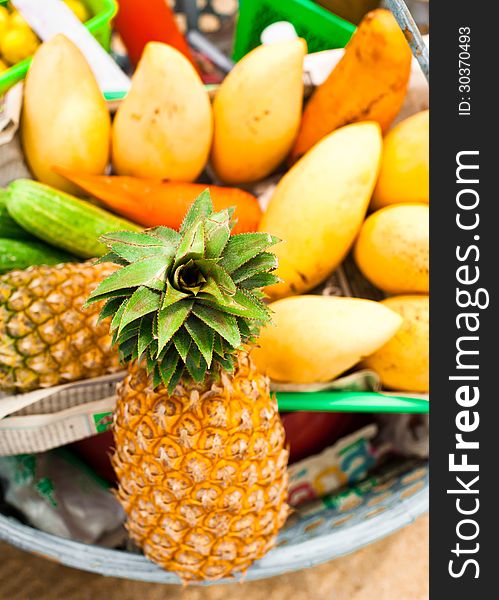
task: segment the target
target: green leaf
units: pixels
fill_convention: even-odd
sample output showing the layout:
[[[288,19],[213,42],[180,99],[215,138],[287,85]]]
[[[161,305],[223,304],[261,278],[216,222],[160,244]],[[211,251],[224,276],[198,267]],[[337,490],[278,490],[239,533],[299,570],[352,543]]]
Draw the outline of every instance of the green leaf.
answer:
[[[243,288],[248,289],[252,289],[265,287],[279,283],[281,279],[272,273],[261,273],[256,275],[245,280],[238,285]]]
[[[146,362],[146,370],[149,375],[152,373],[156,366],[156,362],[154,358],[151,355],[149,351],[144,354]]]
[[[133,293],[128,302],[125,310],[122,316],[119,331],[128,324],[146,315],[159,309],[161,300],[161,295],[156,291],[151,290],[147,287],[141,286]]]
[[[205,323],[196,318],[192,314],[185,323],[185,327],[205,360],[209,369],[211,366],[215,333],[211,327],[207,327]]]
[[[215,333],[213,347],[214,352],[220,357],[224,357],[225,354],[224,345],[223,339],[219,334]]]
[[[185,233],[194,223],[209,216],[213,212],[213,208],[210,193],[207,187],[193,202],[182,223],[180,230],[181,235]]]
[[[162,383],[162,379],[158,365],[156,364],[152,371],[152,381],[153,389],[157,388]]]
[[[168,387],[168,394],[172,394],[183,376],[184,370],[184,364],[179,360],[176,367],[175,371],[169,382]]]
[[[123,297],[115,297],[107,299],[99,315],[98,322],[99,322],[110,316],[112,316],[117,312],[121,305],[124,301]]]
[[[124,230],[105,234],[98,238],[101,242],[109,247],[114,243],[121,243],[130,245],[134,245],[138,247],[151,246],[158,246],[158,240],[153,237],[149,236],[147,232],[136,232]]]
[[[236,293],[230,297],[225,296],[225,302],[222,304],[218,302],[215,305],[212,301],[206,300],[203,295],[202,301],[210,306],[211,308],[221,310],[226,313],[233,315],[255,320],[270,321],[270,316],[269,311],[261,301],[251,298],[239,288]]]
[[[157,256],[155,257],[163,256],[165,264],[168,264],[174,257],[176,250],[175,246],[168,247],[159,243],[156,245],[138,246],[117,242],[111,245],[113,251],[123,259],[131,263],[150,257]]]
[[[122,303],[119,308],[116,312],[111,322],[110,326],[110,330],[111,332],[118,328],[119,331],[119,328],[121,321],[122,316],[130,299],[131,298],[126,298]]]
[[[135,336],[134,336],[124,342],[120,343],[119,348],[120,357],[123,362],[126,362],[130,357],[136,348],[137,340]]]
[[[137,287],[143,285],[152,289],[163,290],[165,286],[164,277],[166,267],[164,257],[157,257],[153,258],[148,258],[129,265],[118,270],[102,281],[96,289],[92,293],[89,298],[90,299],[101,297],[105,294],[126,288]]]
[[[224,210],[213,214],[206,220],[205,227],[205,257],[208,259],[221,257],[220,256],[230,237],[231,227],[230,221],[231,216],[228,210]]]
[[[185,327],[181,327],[173,337],[173,342],[178,353],[184,362],[185,363],[188,354],[192,343],[192,339]]]
[[[159,311],[157,319],[158,337],[158,349],[159,353],[183,324],[190,312],[193,306],[193,300],[183,300]]]
[[[153,318],[149,315],[142,317],[140,322],[140,326],[138,332],[137,353],[139,358],[146,351],[154,339],[152,330],[152,326]]]
[[[152,359],[156,360],[159,354],[158,349],[158,340],[154,338],[148,347],[147,350]]]
[[[177,268],[181,264],[186,262],[191,259],[202,258],[204,254],[204,221],[199,221],[186,231],[178,246],[175,256],[174,268]]]
[[[159,370],[163,383],[167,388],[177,368],[180,358],[178,354],[175,350],[170,351],[158,365]]]
[[[221,358],[217,361],[221,367],[224,372],[228,373],[233,372],[234,368],[234,355],[230,354],[224,358]]]
[[[174,348],[173,340],[170,340],[161,351],[157,353],[156,357],[158,361],[158,362],[162,360],[166,356],[169,351],[173,349],[174,352],[178,353],[175,347]]]
[[[153,228],[146,230],[149,235],[159,238],[162,241],[172,245],[176,247],[180,240],[180,234],[173,229],[163,226],[158,226]]]
[[[161,256],[165,257],[165,263],[169,264],[175,255],[179,237],[177,232],[165,228],[161,228],[171,232],[169,235],[151,234],[152,230],[148,230],[142,233],[126,232],[118,232],[118,235],[112,233],[102,237],[104,241],[111,248],[112,252],[131,263],[152,256]]]
[[[119,335],[117,330],[114,331],[112,339],[112,345],[120,344],[135,336],[135,338],[138,334],[140,324],[135,322],[136,323],[132,323],[123,329],[123,330]]]
[[[199,259],[195,261],[195,263],[205,276],[207,280],[209,279],[213,279],[218,287],[226,294],[231,295],[235,293],[237,288],[229,274],[212,259]]]
[[[230,274],[264,250],[280,241],[279,239],[267,233],[259,232],[257,233],[244,233],[231,236],[231,237],[224,250],[220,265]]]
[[[261,273],[271,271],[276,269],[278,265],[277,257],[273,254],[263,251],[231,274],[234,282],[239,283]]]
[[[163,297],[161,308],[164,309],[173,304],[189,296],[189,294],[179,291],[168,282],[167,281],[166,292]]]
[[[87,307],[93,303],[102,301],[111,298],[121,297],[122,298],[131,296],[135,290],[135,288],[125,288],[110,292],[91,298],[89,297],[83,306],[83,308]]]
[[[205,305],[200,304],[194,306],[192,310],[193,314],[210,327],[217,332],[235,348],[239,347],[241,344],[241,340],[239,331],[236,320],[233,316],[223,313],[216,309],[211,308]]]
[[[241,336],[245,341],[253,337],[254,333],[251,328],[248,321],[246,319],[242,318],[238,318],[237,321]]]
[[[200,383],[204,380],[206,373],[208,367],[206,363],[199,350],[194,346],[189,353],[185,365],[188,371],[192,378],[196,383]]]
[[[127,266],[128,262],[117,254],[113,252],[108,252],[108,253],[102,256],[98,259],[96,260],[94,264],[99,264],[109,262],[117,264],[123,266]]]
[[[205,299],[208,301],[212,302],[216,305],[221,305],[225,303],[226,299],[221,289],[217,285],[213,279],[211,279],[203,285],[200,292],[196,295],[198,300]]]

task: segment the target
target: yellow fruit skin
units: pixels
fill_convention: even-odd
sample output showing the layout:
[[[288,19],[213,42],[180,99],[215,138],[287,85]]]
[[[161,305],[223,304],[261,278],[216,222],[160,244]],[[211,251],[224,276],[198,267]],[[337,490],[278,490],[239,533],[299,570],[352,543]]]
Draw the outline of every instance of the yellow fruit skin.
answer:
[[[386,207],[370,215],[363,224],[356,242],[354,253],[356,263],[366,278],[379,288],[391,294],[428,293],[429,289],[429,207],[425,204],[399,204]]]
[[[279,260],[278,275],[284,282],[269,287],[266,291],[272,299],[303,293],[312,289],[330,275],[344,259],[360,228],[366,212],[378,172],[382,143],[379,125],[375,123],[366,122],[347,126],[337,130],[322,140],[288,171],[278,184],[260,224],[260,230],[271,233],[284,241],[273,249]]]
[[[385,344],[396,333],[402,322],[401,316],[376,302],[362,299],[305,295],[282,299],[272,303],[270,307],[273,312],[273,324],[262,329],[255,349],[252,354],[257,367],[275,381],[298,383],[308,383],[328,381],[333,379]]]
[[[9,17],[9,13],[6,7],[2,6],[0,6],[0,49],[1,47],[1,43],[4,35],[8,29]]]
[[[75,15],[81,22],[85,22],[90,18],[90,14],[86,6],[79,0],[64,0],[64,1],[72,11]]]
[[[214,101],[215,132],[211,158],[212,164],[219,178],[229,183],[236,184],[256,181],[268,175],[278,167],[288,154],[296,136],[301,118],[303,91],[303,59],[306,53],[306,43],[302,38],[258,47],[245,56],[228,75],[218,91]]]
[[[131,536],[148,558],[167,570],[175,572],[183,581],[217,579],[243,572],[275,544],[277,533],[287,517],[287,448],[275,398],[270,396],[268,379],[256,371],[246,354],[240,354],[234,374],[223,374],[220,381],[208,378],[202,386],[184,382],[170,396],[162,385],[153,390],[143,368],[131,365],[128,376],[118,388],[113,430],[116,450],[113,457],[113,464],[119,480],[118,497],[127,515],[127,527]]]
[[[34,57],[27,76],[25,84],[21,131],[24,154],[30,168],[37,180],[73,194],[78,189],[65,179],[51,171],[54,164],[74,171],[90,174],[103,174],[109,159],[110,117],[105,101],[93,74],[83,55],[77,47],[61,33],[40,46]]]
[[[22,15],[16,10],[9,14],[9,20],[8,24],[10,29],[19,28],[25,28],[30,29],[29,25]]]
[[[6,62],[12,65],[17,63],[32,55],[36,50],[40,43],[34,32],[26,26],[17,26],[7,30],[2,36],[0,47],[1,52]]]
[[[161,43],[151,42],[146,47],[133,77],[130,91],[118,110],[113,124],[112,139],[112,159],[116,174],[156,178],[188,182],[196,179],[203,169],[208,158],[213,132],[213,121],[210,101],[201,81],[190,62],[176,49]]]
[[[418,202],[429,203],[429,111],[427,110],[411,116],[398,124],[387,134],[384,140],[382,163],[379,178],[373,195],[372,208],[377,209],[391,204],[405,202]]]
[[[404,320],[402,326],[394,337],[385,345],[365,360],[363,365],[378,372],[384,387],[402,391],[420,392],[424,393],[429,391],[429,296],[422,296],[395,296],[381,302],[384,306],[400,314]]]

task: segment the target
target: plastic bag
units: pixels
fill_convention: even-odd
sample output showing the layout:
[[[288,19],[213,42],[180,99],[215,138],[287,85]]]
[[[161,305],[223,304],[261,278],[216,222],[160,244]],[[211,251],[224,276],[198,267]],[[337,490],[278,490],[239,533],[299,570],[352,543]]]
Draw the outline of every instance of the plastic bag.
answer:
[[[83,464],[70,453],[63,450],[57,450],[41,454],[27,454],[0,458],[0,478],[4,480],[5,497],[4,501],[19,512],[28,523],[41,530],[58,536],[90,544],[95,543],[115,546],[125,539],[123,510],[106,485]]]

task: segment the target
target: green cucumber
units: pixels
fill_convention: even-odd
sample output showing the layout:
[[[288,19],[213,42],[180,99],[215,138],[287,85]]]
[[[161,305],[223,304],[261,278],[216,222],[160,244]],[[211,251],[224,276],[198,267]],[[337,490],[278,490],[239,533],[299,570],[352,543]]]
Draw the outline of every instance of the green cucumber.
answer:
[[[20,226],[17,223],[10,215],[7,210],[6,201],[8,194],[7,190],[0,188],[0,238],[27,239],[33,239],[33,236],[26,231]]]
[[[100,257],[106,253],[108,248],[98,241],[101,235],[122,230],[141,231],[142,228],[105,210],[44,184],[28,179],[19,179],[8,185],[7,206],[9,213],[18,224],[30,233],[48,243],[82,258]]]
[[[30,266],[39,265],[51,265],[64,262],[69,262],[77,260],[72,256],[63,251],[57,249],[47,245],[40,241],[5,239],[0,239],[0,273],[16,269],[24,269]]]

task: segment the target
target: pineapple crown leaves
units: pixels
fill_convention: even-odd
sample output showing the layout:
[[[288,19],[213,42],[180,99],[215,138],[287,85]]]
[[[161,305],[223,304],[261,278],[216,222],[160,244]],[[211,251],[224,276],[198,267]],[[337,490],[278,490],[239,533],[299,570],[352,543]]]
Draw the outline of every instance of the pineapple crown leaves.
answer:
[[[209,191],[205,190],[194,202],[185,217],[179,232],[162,226],[146,230],[141,233],[126,231],[107,234],[100,239],[110,250],[98,262],[110,261],[122,267],[103,280],[88,298],[87,304],[105,300],[99,319],[112,317],[110,328],[123,361],[143,360],[155,388],[162,383],[171,392],[182,378],[187,378],[201,383],[209,370],[217,366],[229,371],[233,369],[235,352],[256,337],[260,326],[270,322],[270,312],[264,302],[260,288],[279,282],[274,272],[277,267],[277,258],[266,250],[280,240],[266,233],[244,233],[231,236],[233,208],[214,213]]]

